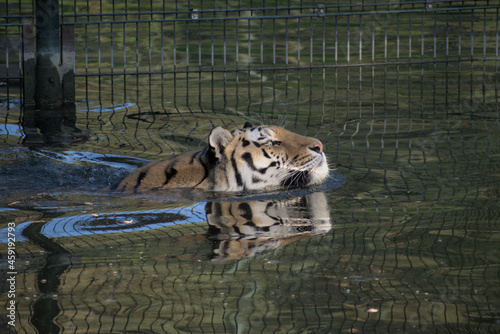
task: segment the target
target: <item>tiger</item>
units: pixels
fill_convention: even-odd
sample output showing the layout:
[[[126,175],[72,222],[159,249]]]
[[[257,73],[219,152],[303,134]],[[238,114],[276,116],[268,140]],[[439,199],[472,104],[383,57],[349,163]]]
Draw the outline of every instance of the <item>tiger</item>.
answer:
[[[158,160],[147,164],[128,175],[111,189],[123,192],[142,193],[153,190],[179,188],[199,189],[209,191],[228,191],[226,192],[296,187],[320,184],[326,179],[329,173],[329,169],[322,142],[317,139],[296,134],[281,127],[268,125],[254,126],[247,121],[242,128],[231,131],[219,126],[212,129],[208,137],[208,145],[201,150],[194,152],[188,152],[171,158]]]

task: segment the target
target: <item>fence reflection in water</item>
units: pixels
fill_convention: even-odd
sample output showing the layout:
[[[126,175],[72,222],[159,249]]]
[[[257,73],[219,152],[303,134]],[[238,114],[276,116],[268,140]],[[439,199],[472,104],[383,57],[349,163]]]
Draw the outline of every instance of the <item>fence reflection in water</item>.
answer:
[[[79,321],[92,322],[88,315],[98,315],[100,326],[106,328],[111,322],[118,328],[128,328],[132,314],[114,315],[109,313],[109,309],[99,315],[101,306],[113,308],[130,303],[122,299],[139,298],[137,308],[145,296],[150,300],[148,313],[156,314],[155,322],[159,322],[163,331],[165,325],[176,327],[175,323],[163,322],[169,318],[185,317],[177,312],[189,306],[179,304],[180,300],[157,303],[159,298],[182,292],[168,288],[169,284],[186,283],[193,278],[183,267],[183,260],[198,259],[196,266],[206,267],[198,272],[198,279],[210,274],[205,269],[221,270],[219,279],[224,280],[225,262],[272,254],[274,250],[304,238],[323,236],[331,229],[328,204],[322,191],[294,198],[240,201],[219,201],[195,204],[189,207],[105,214],[97,213],[53,219],[44,224],[32,222],[18,226],[24,238],[19,238],[19,242],[31,241],[49,253],[45,266],[34,272],[40,296],[34,301],[29,320],[39,332],[55,332],[58,324],[67,330],[72,323],[77,331],[84,324]],[[124,274],[134,281],[136,276],[141,277],[140,289],[149,286],[153,295],[142,291],[134,298],[136,286],[130,281],[122,286],[120,282]],[[70,323],[61,316],[61,312],[72,315]],[[172,309],[170,315],[163,314],[169,304]],[[172,267],[171,259],[176,259],[174,266],[180,265],[177,270]],[[192,304],[194,300],[182,300],[182,304]],[[96,293],[82,294],[81,288]],[[156,263],[151,268],[151,259]],[[21,308],[22,317],[26,316]],[[226,321],[220,318],[222,324]]]

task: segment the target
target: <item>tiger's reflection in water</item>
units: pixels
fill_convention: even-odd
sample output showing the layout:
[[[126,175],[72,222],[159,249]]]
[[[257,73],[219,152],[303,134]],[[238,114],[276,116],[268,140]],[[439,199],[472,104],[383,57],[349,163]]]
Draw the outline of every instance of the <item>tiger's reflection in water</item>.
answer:
[[[290,199],[257,200],[251,201],[208,202],[206,206],[206,216],[209,227],[208,233],[210,238],[214,243],[214,261],[223,261],[248,258],[267,250],[272,250],[304,237],[322,235],[328,232],[331,228],[329,209],[325,195],[321,191]]]

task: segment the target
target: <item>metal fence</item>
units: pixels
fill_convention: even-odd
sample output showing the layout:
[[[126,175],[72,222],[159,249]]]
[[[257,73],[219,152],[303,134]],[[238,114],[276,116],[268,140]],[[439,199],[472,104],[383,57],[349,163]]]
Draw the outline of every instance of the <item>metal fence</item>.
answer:
[[[456,112],[438,104],[468,98],[477,93],[469,80],[461,80],[482,66],[482,78],[472,78],[484,81],[482,97],[486,103],[495,103],[488,92],[498,90],[496,77],[499,55],[498,34],[499,8],[490,1],[379,1],[356,3],[350,1],[326,2],[255,1],[241,2],[165,2],[139,1],[132,4],[126,1],[98,2],[61,1],[61,64],[74,69],[77,101],[104,107],[136,105],[164,109],[189,109],[218,111],[233,110],[247,113],[267,109],[272,113],[283,112],[283,104],[290,106],[320,100],[321,109],[331,109],[345,118],[355,117],[344,114],[377,113],[376,106],[394,98],[403,105],[402,95],[408,95],[408,105],[423,104],[421,99],[434,98],[443,112]],[[0,59],[3,103],[9,107],[23,101],[31,105],[34,94],[32,55],[34,51],[36,16],[40,26],[54,14],[54,7],[43,7],[34,15],[35,1],[6,1],[0,24],[2,30],[0,40],[5,47]],[[423,86],[424,79],[446,71],[448,76],[435,82],[434,87]],[[397,85],[385,82],[379,78],[395,71],[398,79]],[[413,115],[435,113],[415,106],[409,112]],[[376,87],[381,84],[387,85],[386,96],[379,96]],[[392,89],[399,90],[402,94],[390,95]],[[444,102],[440,90],[445,90],[447,95]],[[72,101],[71,92],[65,92]],[[392,108],[388,114],[398,112]]]

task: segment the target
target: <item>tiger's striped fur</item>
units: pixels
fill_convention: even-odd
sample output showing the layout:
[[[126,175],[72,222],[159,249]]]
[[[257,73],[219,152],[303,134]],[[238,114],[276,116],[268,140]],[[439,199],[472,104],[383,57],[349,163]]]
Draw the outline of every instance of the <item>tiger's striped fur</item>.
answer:
[[[236,130],[231,132],[221,127],[214,128],[209,135],[209,145],[200,151],[185,153],[175,157],[152,162],[137,170],[125,178],[117,185],[116,190],[130,192],[143,192],[155,189],[180,188],[189,188],[218,191],[235,191],[309,185],[321,183],[328,175],[328,167],[322,144],[319,140],[299,135],[277,126],[259,126],[255,127],[247,122],[243,129]]]

